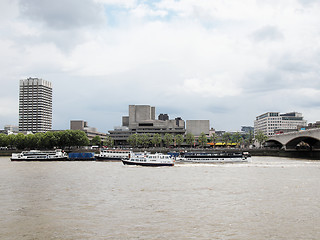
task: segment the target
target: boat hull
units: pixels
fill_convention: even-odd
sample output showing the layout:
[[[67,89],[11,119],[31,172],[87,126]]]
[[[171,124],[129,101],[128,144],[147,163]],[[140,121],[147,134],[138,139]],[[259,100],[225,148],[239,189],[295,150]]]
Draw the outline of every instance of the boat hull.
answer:
[[[67,157],[63,157],[49,158],[15,158],[11,157],[11,159],[10,157],[11,161],[65,161],[69,159]]]
[[[123,164],[126,165],[131,165],[146,166],[151,167],[168,166],[174,166],[174,163],[160,163],[144,162],[138,162],[127,160],[122,159]]]
[[[218,159],[202,160],[187,159],[183,159],[177,160],[177,162],[182,163],[235,163],[248,162],[248,161],[246,158],[245,160],[241,159],[233,159],[227,158],[229,159],[224,159],[220,158],[222,159]]]
[[[185,163],[235,163],[248,162],[248,158],[251,156],[247,153],[189,153],[184,156],[185,157],[176,158],[177,163],[178,162]]]
[[[120,161],[123,159],[120,157],[107,157],[103,156],[105,157],[97,156],[96,155],[96,160],[99,161]]]

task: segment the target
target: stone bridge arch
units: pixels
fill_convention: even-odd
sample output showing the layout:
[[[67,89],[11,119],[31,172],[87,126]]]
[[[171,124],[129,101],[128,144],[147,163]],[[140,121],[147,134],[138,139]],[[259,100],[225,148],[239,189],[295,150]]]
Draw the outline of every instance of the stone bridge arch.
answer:
[[[274,139],[269,139],[271,140],[267,140],[264,145],[266,147],[275,148],[279,148],[279,149],[283,147],[283,143],[281,143],[281,142]]]
[[[300,136],[290,140],[285,144],[284,144],[286,149],[309,149],[311,150],[316,149],[320,149],[320,141],[318,138],[307,136]],[[305,143],[306,144],[301,144],[301,143]]]

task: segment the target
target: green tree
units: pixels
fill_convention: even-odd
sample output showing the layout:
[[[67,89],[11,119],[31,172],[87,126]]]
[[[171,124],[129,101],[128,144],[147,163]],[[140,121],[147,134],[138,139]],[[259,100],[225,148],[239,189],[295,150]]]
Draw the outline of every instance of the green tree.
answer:
[[[114,145],[114,139],[112,137],[108,136],[107,136],[104,144],[109,147],[113,147]]]
[[[27,144],[26,143],[26,138],[24,134],[20,133],[19,132],[16,136],[15,134],[15,146],[18,147],[16,148],[21,150],[25,149]]]
[[[244,141],[246,146],[248,146],[252,144],[253,142],[253,134],[251,130],[249,133],[245,135]]]
[[[36,136],[35,134],[27,134],[25,137],[26,144],[26,148],[30,149],[34,149],[38,147],[38,140],[39,140]]]
[[[57,140],[53,133],[48,131],[49,132],[47,132],[42,135],[41,134],[40,141],[40,147],[42,148],[49,149],[53,149],[56,145],[57,147]]]
[[[154,134],[151,140],[151,143],[156,147],[160,145],[162,140],[162,139],[160,134],[156,133],[157,134]]]
[[[138,136],[138,145],[145,147],[148,147],[150,143],[150,139],[149,135],[145,134],[141,134],[139,135]]]
[[[182,142],[183,144],[184,139],[183,135],[179,134],[178,133],[175,137],[175,141],[179,148],[180,146],[181,148]]]
[[[64,149],[66,147],[71,147],[72,145],[72,130],[65,130],[60,133],[60,139],[58,141],[58,146],[59,144],[62,149]]]
[[[207,137],[205,133],[203,132],[202,131],[199,137],[198,136],[198,141],[202,148],[207,144]]]
[[[222,137],[222,140],[225,144],[227,148],[229,141],[230,143],[231,138],[231,134],[229,132],[225,132]]]
[[[72,146],[76,146],[78,147],[82,146],[86,146],[90,144],[90,142],[87,136],[84,131],[78,130],[74,130],[72,133],[73,139],[74,139],[73,143],[74,145]],[[101,138],[99,136],[95,136],[100,138],[100,140],[99,144],[96,144],[100,146],[101,144]],[[98,142],[99,140],[97,137],[96,141]]]
[[[137,147],[138,145],[138,134],[133,134],[129,136],[127,140],[128,143],[133,147]]]
[[[173,142],[173,138],[172,134],[167,133],[164,135],[164,139],[163,137],[164,142],[168,148]]]
[[[101,146],[101,140],[100,136],[96,136],[91,140],[91,144],[94,145]]]
[[[7,143],[8,147],[9,147],[11,148],[16,147],[15,142],[15,135],[13,134],[11,134],[7,136]]]
[[[269,138],[260,130],[256,133],[255,138],[259,143],[260,147],[262,147],[262,143],[263,143]]]
[[[190,144],[190,147],[194,144],[195,138],[193,134],[191,133],[187,133],[186,136],[186,142],[189,146]]]
[[[0,145],[1,147],[5,147],[8,146],[8,142],[7,135],[2,133],[1,135],[0,133]]]
[[[210,138],[210,140],[212,143],[216,143],[217,139],[217,135],[214,133],[213,132]]]
[[[237,144],[238,148],[240,144],[243,139],[240,133],[238,132],[236,132],[236,133],[232,135],[232,141]]]
[[[63,133],[65,131],[57,131],[53,132],[53,133],[56,139],[56,146],[62,149],[65,147],[65,144],[62,143],[62,139]]]

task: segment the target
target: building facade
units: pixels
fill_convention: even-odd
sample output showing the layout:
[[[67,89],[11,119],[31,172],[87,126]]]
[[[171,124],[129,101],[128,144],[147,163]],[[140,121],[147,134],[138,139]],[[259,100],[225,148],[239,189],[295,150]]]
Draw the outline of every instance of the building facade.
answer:
[[[210,125],[210,121],[208,120],[186,120],[186,132],[189,133],[190,133],[197,137],[198,136],[200,136],[202,132],[206,134],[207,135],[209,135]]]
[[[271,136],[280,133],[297,130],[298,126],[305,126],[307,125],[307,121],[303,119],[303,117],[301,113],[293,112],[282,114],[278,112],[267,112],[256,117],[256,119],[254,122],[254,129],[255,135],[258,131],[262,131],[266,136]]]
[[[115,145],[128,145],[127,140],[130,135],[135,134],[147,134],[152,137],[155,134],[159,134],[163,136],[167,133],[174,135],[180,134],[185,135],[185,122],[179,117],[170,120],[167,114],[162,114],[163,120],[155,120],[155,107],[147,105],[129,105],[129,116],[122,116],[122,126],[116,127],[111,131],[109,131],[110,137],[114,138]]]
[[[106,141],[107,137],[107,134],[105,133],[98,132],[98,130],[97,129],[93,127],[89,127],[87,122],[83,120],[71,120],[70,123],[70,130],[79,130],[84,131],[89,140],[91,140],[95,137],[98,136],[100,137],[102,141]]]
[[[19,131],[22,132],[26,131],[30,131],[34,133],[40,132],[44,132],[48,131],[52,129],[52,86],[51,82],[42,79],[36,78],[29,78],[24,80],[20,80],[19,101]]]

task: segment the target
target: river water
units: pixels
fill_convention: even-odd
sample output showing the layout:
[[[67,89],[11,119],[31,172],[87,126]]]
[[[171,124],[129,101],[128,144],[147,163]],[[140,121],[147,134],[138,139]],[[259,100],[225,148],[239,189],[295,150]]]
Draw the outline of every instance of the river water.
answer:
[[[269,157],[252,157],[252,162],[236,164],[177,164],[173,167],[165,167],[153,168],[133,166],[125,166],[120,162],[10,162],[9,157],[0,157],[0,239],[10,240],[17,239],[42,239],[157,239],[269,239],[316,239],[320,239],[320,161],[314,161]]]

